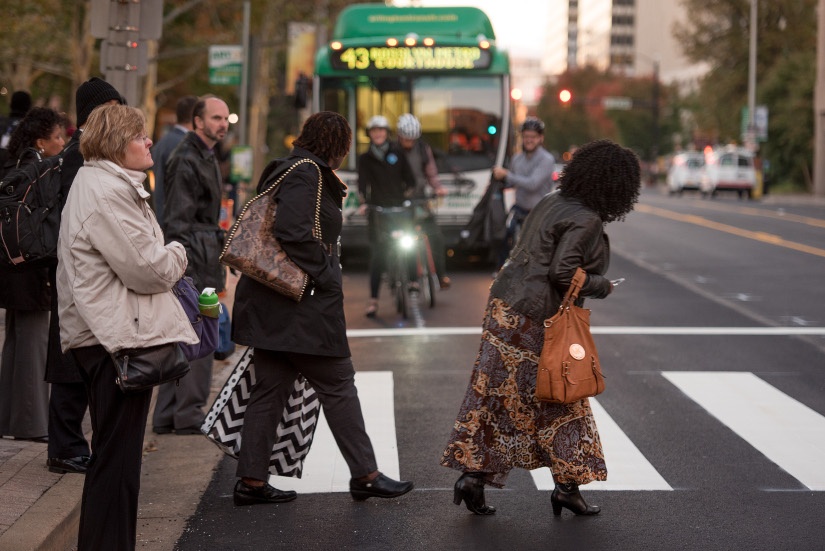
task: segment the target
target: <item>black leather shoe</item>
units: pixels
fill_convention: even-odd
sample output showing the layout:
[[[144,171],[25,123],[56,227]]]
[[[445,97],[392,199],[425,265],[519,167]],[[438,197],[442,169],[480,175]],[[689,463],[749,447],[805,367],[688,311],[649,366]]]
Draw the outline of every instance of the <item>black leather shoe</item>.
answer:
[[[201,429],[201,424],[191,426],[178,429],[174,429],[176,435],[198,435],[202,434]]]
[[[172,433],[173,431],[173,427],[171,426],[154,426],[152,430],[153,432],[154,433],[159,435]]]
[[[48,458],[47,461],[48,471],[55,473],[64,474],[68,473],[85,474],[90,463],[90,456],[79,456],[67,459],[55,458]]]
[[[484,495],[484,481],[482,473],[465,472],[457,481],[454,487],[454,503],[459,506],[462,500],[464,501],[468,510],[478,515],[493,515],[496,511],[495,507],[486,505]]]
[[[412,490],[414,486],[412,482],[406,481],[396,481],[387,477],[380,472],[375,479],[367,482],[361,482],[355,479],[350,479],[350,492],[353,498],[357,501],[363,501],[371,497],[391,498],[398,497],[407,493]]]
[[[260,487],[255,487],[245,484],[242,480],[238,480],[235,486],[233,496],[234,504],[237,506],[271,503],[282,503],[291,501],[296,499],[297,495],[296,491],[283,491],[273,487],[267,483]]]
[[[553,512],[555,516],[560,516],[563,508],[567,508],[577,515],[582,515],[589,516],[598,514],[601,507],[588,505],[579,491],[578,485],[574,483],[564,484],[557,483],[554,490],[551,495],[551,501]]]

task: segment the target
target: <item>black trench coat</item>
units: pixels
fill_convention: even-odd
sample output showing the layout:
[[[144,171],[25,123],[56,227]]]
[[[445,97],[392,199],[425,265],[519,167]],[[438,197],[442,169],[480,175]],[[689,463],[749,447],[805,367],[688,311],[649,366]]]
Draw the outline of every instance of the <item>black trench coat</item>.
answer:
[[[347,339],[343,304],[342,273],[336,245],[340,236],[342,224],[342,206],[346,188],[327,163],[304,149],[296,148],[285,162],[292,164],[304,157],[316,162],[321,169],[323,180],[323,189],[320,213],[320,222],[323,244],[312,236],[318,180],[318,171],[309,162],[296,167],[278,186],[275,192],[278,204],[274,233],[288,256],[310,276],[312,292],[308,290],[301,302],[296,302],[245,276],[241,276],[236,289],[233,316],[233,339],[236,343],[275,351],[284,351],[334,357],[350,357],[350,352]],[[258,187],[258,192],[263,191],[270,182],[267,176],[272,173],[272,165],[265,170]]]

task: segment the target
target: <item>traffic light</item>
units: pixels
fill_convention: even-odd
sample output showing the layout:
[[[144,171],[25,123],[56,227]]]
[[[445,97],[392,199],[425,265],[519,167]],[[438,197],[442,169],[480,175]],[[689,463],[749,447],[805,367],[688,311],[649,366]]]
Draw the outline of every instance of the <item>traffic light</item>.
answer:
[[[566,89],[562,89],[559,93],[559,99],[563,105],[568,106],[572,100],[572,94],[570,90]]]

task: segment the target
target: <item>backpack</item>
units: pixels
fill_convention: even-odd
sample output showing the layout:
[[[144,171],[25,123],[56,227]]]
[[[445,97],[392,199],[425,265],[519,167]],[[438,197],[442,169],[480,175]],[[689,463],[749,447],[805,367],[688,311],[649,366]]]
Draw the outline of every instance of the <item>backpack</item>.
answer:
[[[58,155],[44,159],[38,154],[35,162],[17,166],[8,171],[0,181],[0,267],[11,268],[18,271],[56,264],[58,235],[61,217],[61,169],[66,148]]]

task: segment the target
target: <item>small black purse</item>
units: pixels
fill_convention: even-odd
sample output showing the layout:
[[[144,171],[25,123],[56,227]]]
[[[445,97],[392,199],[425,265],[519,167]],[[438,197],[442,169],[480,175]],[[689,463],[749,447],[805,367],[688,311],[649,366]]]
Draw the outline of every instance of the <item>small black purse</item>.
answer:
[[[169,343],[137,349],[124,349],[111,354],[116,370],[116,382],[123,393],[130,393],[145,390],[166,382],[174,381],[187,374],[190,369],[189,364],[180,345],[176,343]]]

